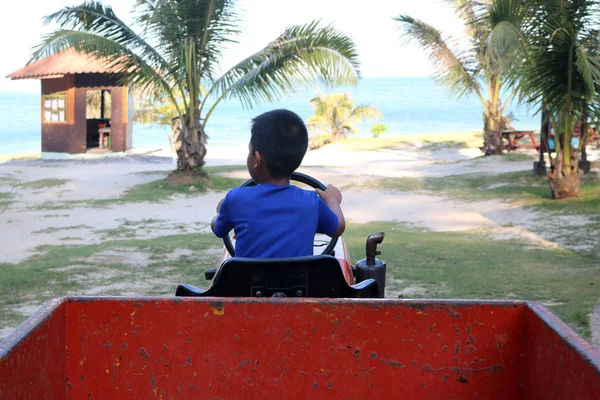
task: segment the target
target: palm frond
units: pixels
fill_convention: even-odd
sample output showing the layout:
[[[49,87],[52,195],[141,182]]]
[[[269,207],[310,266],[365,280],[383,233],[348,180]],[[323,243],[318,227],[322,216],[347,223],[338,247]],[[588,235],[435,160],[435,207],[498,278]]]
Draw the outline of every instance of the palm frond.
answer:
[[[355,137],[360,138],[360,134],[358,130],[352,125],[348,124],[349,125],[342,125],[340,129],[346,133],[346,135],[349,133],[354,135]]]
[[[163,58],[149,43],[136,33],[126,24],[116,16],[111,7],[104,7],[101,2],[91,1],[86,1],[80,5],[64,8],[46,17],[44,21],[45,24],[56,23],[63,29],[89,33],[101,36],[120,45],[119,49],[126,49],[129,53],[137,54],[145,60],[147,64],[168,72],[168,64]],[[48,40],[46,40],[36,47],[32,57],[32,61],[49,55]],[[102,57],[107,54],[97,54]]]
[[[528,53],[528,38],[524,33],[524,28],[534,11],[530,5],[520,0],[494,0],[490,7],[486,18],[490,21],[491,31],[489,37],[489,54],[494,63],[501,65],[502,72],[506,87],[511,88],[521,103],[525,97],[523,87],[519,84],[522,74],[523,64],[530,61],[531,57]]]
[[[40,44],[35,48],[30,62],[43,57],[63,51],[70,48],[93,56],[103,61],[121,74],[123,81],[134,83],[142,90],[149,87],[159,88],[167,93],[171,93],[171,87],[175,85],[180,87],[180,83],[167,62],[146,40],[134,32],[131,28],[115,15],[111,7],[104,7],[100,2],[86,1],[80,5],[64,8],[46,17],[45,23],[58,23],[61,29],[44,36]]]
[[[307,125],[311,131],[326,132],[331,136],[343,135],[346,136],[350,133],[359,136],[355,126],[366,120],[378,119],[382,116],[380,111],[375,107],[369,104],[360,104],[356,106],[354,101],[351,97],[351,93],[334,93],[327,95],[319,92],[317,96],[311,100],[311,105],[315,114],[307,119]]]
[[[438,82],[446,86],[455,94],[460,97],[475,93],[481,96],[481,87],[476,76],[478,68],[476,60],[469,57],[467,53],[451,49],[439,30],[419,20],[413,18],[407,15],[401,15],[392,19],[400,23],[400,29],[404,32],[402,36],[408,41],[416,41],[429,55],[430,60],[436,69],[436,73],[434,77]]]
[[[167,60],[172,64],[173,68],[185,75],[187,71],[185,63],[190,46],[194,48],[197,73],[205,79],[211,80],[215,78],[224,49],[230,43],[235,42],[233,36],[239,33],[239,18],[233,7],[234,2],[230,0],[209,0],[205,1],[185,0],[175,2],[168,0],[157,0],[153,2],[142,0],[138,2],[138,16],[137,20],[152,36],[160,38],[159,45]],[[189,76],[183,76],[181,80],[188,80]]]
[[[588,101],[591,101],[595,93],[597,78],[600,74],[597,68],[591,61],[582,46],[577,46],[575,49],[575,63],[582,80],[581,84],[583,89],[581,94],[584,99]],[[594,75],[596,75],[596,80],[594,79]]]
[[[381,118],[382,114],[380,110],[370,104],[359,104],[351,111],[351,116],[355,116],[361,119],[371,120]]]
[[[354,43],[345,35],[330,26],[321,27],[318,21],[303,25],[299,25],[288,28],[278,38],[256,53],[237,64],[215,81],[209,93],[218,99],[226,97],[234,97],[240,99],[245,107],[250,107],[256,103],[277,100],[283,95],[293,92],[298,88],[315,84],[317,79],[328,87],[345,84],[355,84],[360,75],[358,59]]]
[[[458,14],[464,21],[474,48],[479,49],[485,48],[487,44],[487,40],[489,33],[489,20],[486,18],[491,1],[471,0],[446,0],[446,2],[454,7]]]
[[[140,57],[118,43],[101,36],[95,34],[70,30],[58,30],[43,37],[42,43],[43,51],[48,54],[54,54],[69,50],[92,55],[100,60],[108,67],[116,73],[122,76],[123,83],[132,84],[137,85],[139,89],[144,90],[147,86],[156,85],[170,90],[169,82],[156,69],[149,65]]]
[[[513,0],[495,0],[491,15],[494,28],[491,38],[492,46],[510,51],[519,50],[524,62],[512,71],[521,98],[541,109],[542,106],[548,109],[551,117],[556,119],[558,115],[569,115],[570,119],[582,113],[597,92],[600,80],[600,68],[595,55],[599,50],[587,46],[598,42],[597,28],[599,21],[597,10],[600,3],[596,0],[531,0],[524,2]],[[518,41],[520,46],[510,45]]]

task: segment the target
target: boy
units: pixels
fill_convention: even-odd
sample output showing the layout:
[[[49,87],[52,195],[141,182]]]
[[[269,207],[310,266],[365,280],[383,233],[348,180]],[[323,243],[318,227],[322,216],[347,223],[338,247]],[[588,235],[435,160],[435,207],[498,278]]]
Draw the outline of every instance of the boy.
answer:
[[[308,148],[308,134],[305,124],[298,115],[288,110],[281,109],[267,112],[253,119],[247,161],[248,170],[256,186],[232,189],[217,206],[217,214],[212,221],[211,227],[216,236],[222,238],[233,228],[236,235],[236,256],[256,258],[280,258],[313,255],[313,243],[315,233],[324,233],[332,237],[339,237],[345,229],[345,221],[340,205],[343,196],[336,187],[329,185],[325,191],[318,190],[314,191],[304,190],[290,184],[290,176],[299,166]]]

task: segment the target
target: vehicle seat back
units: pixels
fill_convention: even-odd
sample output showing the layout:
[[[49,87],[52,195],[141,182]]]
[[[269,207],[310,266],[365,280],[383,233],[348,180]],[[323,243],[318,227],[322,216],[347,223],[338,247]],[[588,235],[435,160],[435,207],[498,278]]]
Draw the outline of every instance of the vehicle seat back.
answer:
[[[210,288],[204,291],[187,284],[180,285],[177,289],[176,296],[248,297],[279,297],[352,298],[365,298],[378,297],[379,290],[374,280],[370,279],[353,286],[348,285],[344,278],[341,268],[337,259],[328,255],[318,255],[305,257],[274,259],[259,259],[235,257],[226,260],[217,271]]]

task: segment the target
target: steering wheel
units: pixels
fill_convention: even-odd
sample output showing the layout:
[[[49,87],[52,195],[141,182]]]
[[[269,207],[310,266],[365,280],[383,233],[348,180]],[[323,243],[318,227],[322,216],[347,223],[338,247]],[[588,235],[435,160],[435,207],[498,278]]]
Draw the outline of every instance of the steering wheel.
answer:
[[[295,172],[291,174],[290,180],[297,181],[303,183],[316,189],[326,190],[326,186],[322,183],[316,179],[308,175],[299,172]],[[334,250],[338,240],[338,238],[331,238],[328,244],[323,251],[322,254],[329,255],[334,255]],[[235,249],[229,236],[230,235],[225,235],[223,238],[224,245],[230,255],[233,257],[235,256]],[[249,187],[257,185],[251,178],[239,186],[242,187]]]

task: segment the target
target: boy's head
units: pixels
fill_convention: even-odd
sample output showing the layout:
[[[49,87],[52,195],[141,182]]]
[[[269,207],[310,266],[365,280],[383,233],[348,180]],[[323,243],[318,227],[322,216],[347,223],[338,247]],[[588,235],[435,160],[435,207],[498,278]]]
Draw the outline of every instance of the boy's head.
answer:
[[[296,113],[283,109],[278,109],[261,114],[252,120],[250,147],[248,158],[248,168],[252,177],[256,180],[258,171],[254,171],[257,161],[255,152],[261,153],[266,169],[272,178],[288,178],[300,165],[308,147],[308,131],[303,121]]]

